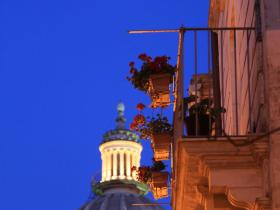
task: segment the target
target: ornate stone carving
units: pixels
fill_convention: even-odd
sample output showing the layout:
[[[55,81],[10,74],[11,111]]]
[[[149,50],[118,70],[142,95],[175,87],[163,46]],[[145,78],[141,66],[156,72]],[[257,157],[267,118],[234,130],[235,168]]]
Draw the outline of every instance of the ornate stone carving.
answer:
[[[194,208],[194,204],[203,206],[215,195],[219,195],[223,194],[230,204],[236,207],[253,210],[256,204],[256,199],[265,196],[264,189],[264,179],[265,175],[263,165],[268,155],[267,140],[259,141],[253,144],[242,147],[236,147],[224,138],[220,138],[216,141],[212,141],[187,138],[181,144],[181,157],[187,167],[179,171],[181,177],[185,177],[183,185],[184,198],[181,199],[187,203],[186,196],[192,196],[192,199],[188,198],[188,202],[192,202],[192,206],[188,204],[181,204],[182,206],[189,205],[188,209]],[[232,139],[239,144],[248,141],[248,137],[244,136]],[[191,191],[195,186],[197,193]],[[189,191],[193,195],[188,195]]]
[[[197,185],[197,190],[201,193],[203,197],[207,197],[209,193],[208,177],[206,177],[202,176],[201,178],[200,176],[200,179]]]
[[[257,198],[256,203],[255,207],[254,205],[254,210],[270,210],[272,209],[271,204],[271,199],[266,197],[262,197],[264,198]]]

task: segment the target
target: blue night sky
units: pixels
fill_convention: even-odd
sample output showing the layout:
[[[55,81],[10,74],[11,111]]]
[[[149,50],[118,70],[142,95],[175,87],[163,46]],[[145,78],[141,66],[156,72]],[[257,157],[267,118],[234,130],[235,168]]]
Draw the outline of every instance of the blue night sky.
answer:
[[[135,106],[139,101],[149,105],[149,97],[134,89],[126,79],[129,70],[128,61],[137,60],[138,54],[145,52],[151,56],[168,55],[172,57],[171,63],[176,64],[177,45],[178,39],[177,34],[128,35],[127,31],[131,29],[146,29],[177,28],[181,26],[207,26],[208,0],[152,0],[132,1],[78,0],[1,0],[0,5],[0,100],[0,210],[76,210],[87,200],[90,192],[90,181],[92,176],[98,176],[101,169],[100,154],[98,148],[104,132],[115,127],[116,105],[120,100],[126,104],[126,116],[129,123],[137,112]],[[144,150],[142,154],[142,165],[151,163],[152,153],[148,142],[143,142]],[[168,202],[167,198],[158,202]]]

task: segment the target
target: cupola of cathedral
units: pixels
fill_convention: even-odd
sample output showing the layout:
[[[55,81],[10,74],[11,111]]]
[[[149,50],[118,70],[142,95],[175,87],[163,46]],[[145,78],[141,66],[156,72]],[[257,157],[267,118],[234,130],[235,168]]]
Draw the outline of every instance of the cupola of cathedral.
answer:
[[[136,178],[136,174],[131,173],[131,167],[135,166],[139,167],[142,149],[142,146],[137,135],[125,128],[125,120],[124,113],[125,109],[124,104],[120,103],[117,107],[118,114],[116,120],[116,128],[105,133],[102,141],[99,147],[101,153],[102,165],[102,172],[101,181],[98,183],[93,183],[92,188],[95,195],[92,199],[85,203],[79,210],[131,210],[129,209],[138,210],[164,210],[158,205],[157,205],[144,196],[148,191],[148,187],[146,184],[138,182]]]
[[[102,165],[102,178],[101,182],[113,180],[121,180],[125,179],[130,180],[136,180],[136,175],[131,173],[131,167],[134,166],[140,167],[140,160],[141,156],[142,146],[139,141],[138,136],[129,130],[125,129],[125,122],[124,111],[125,109],[124,104],[120,103],[117,107],[118,115],[116,119],[117,124],[116,129],[106,132],[103,137],[103,140],[99,148],[101,153]]]

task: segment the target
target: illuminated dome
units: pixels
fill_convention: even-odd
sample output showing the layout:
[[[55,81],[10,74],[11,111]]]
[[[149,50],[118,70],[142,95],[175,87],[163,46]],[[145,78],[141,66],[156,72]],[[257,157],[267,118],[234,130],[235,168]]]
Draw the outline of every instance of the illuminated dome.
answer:
[[[147,198],[144,196],[149,190],[147,185],[137,181],[135,172],[131,172],[131,167],[134,166],[139,167],[141,158],[142,146],[139,141],[139,137],[129,130],[125,128],[125,122],[126,120],[124,116],[125,107],[123,103],[119,103],[117,107],[118,115],[116,119],[117,125],[116,129],[111,130],[105,133],[102,141],[99,147],[101,153],[102,165],[102,177],[100,182],[92,184],[92,189],[96,197],[89,201],[78,210],[163,210],[163,208],[153,203]]]

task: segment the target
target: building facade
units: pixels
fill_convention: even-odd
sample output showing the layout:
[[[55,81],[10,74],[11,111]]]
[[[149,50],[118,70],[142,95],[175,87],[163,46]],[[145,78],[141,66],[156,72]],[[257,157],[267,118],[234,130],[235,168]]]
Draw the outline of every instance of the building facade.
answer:
[[[183,125],[182,114],[183,100],[179,98],[183,95],[181,86],[182,80],[177,78],[177,98],[175,103],[174,126],[175,130],[173,148],[172,205],[174,210],[183,210],[194,209],[198,210],[223,209],[267,209],[280,210],[280,134],[279,130],[280,124],[280,73],[280,1],[272,0],[211,0],[209,11],[209,26],[207,30],[211,35],[211,68],[209,72],[213,79],[213,99],[218,107],[223,107],[227,110],[220,118],[221,129],[211,136],[198,136],[192,137],[184,134],[182,130]]]

